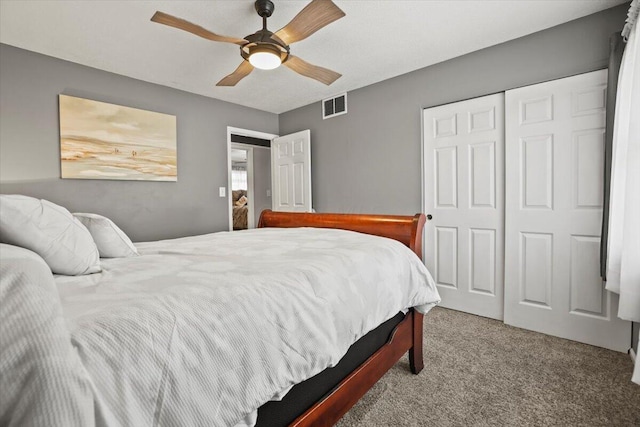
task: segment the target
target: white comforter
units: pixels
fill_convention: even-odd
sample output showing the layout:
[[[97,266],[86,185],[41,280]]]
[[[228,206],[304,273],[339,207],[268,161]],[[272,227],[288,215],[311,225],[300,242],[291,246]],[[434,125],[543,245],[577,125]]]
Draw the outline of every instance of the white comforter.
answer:
[[[168,426],[189,425],[233,426],[251,417],[257,407],[328,367],[335,365],[353,342],[404,308],[416,307],[424,313],[440,300],[434,284],[419,258],[397,241],[337,230],[315,229],[261,229],[230,233],[220,233],[180,239],[137,244],[140,257],[102,260],[103,273],[79,277],[56,276],[55,281],[60,293],[64,318],[82,366],[74,375],[84,374],[93,392],[96,425]],[[5,356],[3,352],[0,364],[4,372]],[[35,354],[24,354],[25,358],[37,358]]]

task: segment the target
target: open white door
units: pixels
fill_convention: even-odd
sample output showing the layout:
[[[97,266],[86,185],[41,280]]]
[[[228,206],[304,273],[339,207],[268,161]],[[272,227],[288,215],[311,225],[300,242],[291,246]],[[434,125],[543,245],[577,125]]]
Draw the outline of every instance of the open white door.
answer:
[[[503,319],[503,229],[503,200],[504,94],[496,94],[426,109],[423,113],[424,138],[423,155],[424,180],[423,187],[424,212],[433,216],[425,226],[425,264],[434,276],[442,301],[441,306],[496,319]]]
[[[305,130],[296,133],[274,138],[271,145],[272,173],[272,209],[275,211],[312,212],[311,173],[310,130]]]
[[[627,351],[630,345],[631,322],[624,322],[616,317],[618,296],[605,291],[599,272],[599,255],[602,212],[606,85],[607,71],[603,70],[512,90],[506,92],[506,198],[505,323],[515,326],[619,351]]]

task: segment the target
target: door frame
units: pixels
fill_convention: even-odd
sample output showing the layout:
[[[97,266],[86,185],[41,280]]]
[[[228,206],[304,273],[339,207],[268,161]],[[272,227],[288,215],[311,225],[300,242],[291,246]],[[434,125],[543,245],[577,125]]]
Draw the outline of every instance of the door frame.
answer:
[[[247,162],[248,176],[248,184],[249,202],[253,202],[253,153],[252,146],[248,144],[236,143],[231,141],[232,134],[264,139],[272,140],[280,135],[227,126],[227,193],[228,215],[228,223],[229,231],[233,231],[233,216],[232,193],[231,185],[232,165],[231,153],[232,145],[236,145],[245,147],[249,150]],[[255,228],[255,216],[251,208],[248,217],[248,228]]]

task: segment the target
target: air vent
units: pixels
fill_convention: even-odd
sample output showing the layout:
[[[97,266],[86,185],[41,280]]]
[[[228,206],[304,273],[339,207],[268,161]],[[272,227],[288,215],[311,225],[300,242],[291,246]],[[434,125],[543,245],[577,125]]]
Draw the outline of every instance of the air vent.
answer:
[[[347,113],[347,94],[345,93],[335,97],[323,100],[322,104],[323,106],[323,119],[325,119]]]

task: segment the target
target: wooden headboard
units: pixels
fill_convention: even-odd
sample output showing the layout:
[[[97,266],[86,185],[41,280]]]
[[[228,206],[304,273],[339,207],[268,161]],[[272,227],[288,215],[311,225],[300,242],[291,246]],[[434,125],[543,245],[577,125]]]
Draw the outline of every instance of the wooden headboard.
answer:
[[[356,214],[318,213],[278,212],[267,209],[262,211],[257,228],[272,227],[286,228],[293,227],[335,228],[353,231],[395,239],[409,247],[422,260],[422,234],[426,218],[424,214],[417,214],[413,216],[391,215]]]

